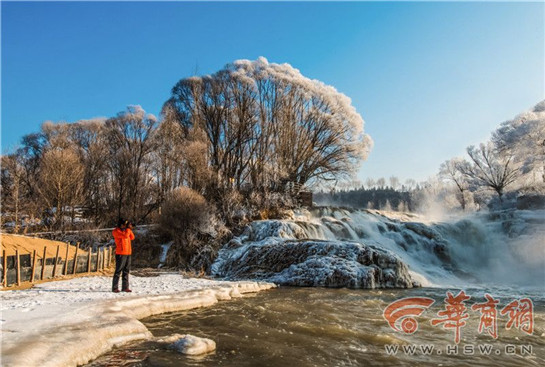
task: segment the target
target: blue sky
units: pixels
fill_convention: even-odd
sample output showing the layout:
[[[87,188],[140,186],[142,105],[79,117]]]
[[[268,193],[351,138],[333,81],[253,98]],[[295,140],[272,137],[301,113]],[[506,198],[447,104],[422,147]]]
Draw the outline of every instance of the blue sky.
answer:
[[[485,140],[496,126],[544,98],[544,3],[432,3],[428,2],[412,3],[195,3],[179,2],[151,3],[131,2],[117,3],[99,2],[24,3],[2,2],[2,152],[16,145],[24,134],[36,131],[44,120],[73,121],[99,116],[113,116],[130,104],[139,104],[148,112],[158,114],[172,87],[180,79],[191,75],[213,73],[232,60],[264,56],[271,62],[287,62],[300,69],[303,75],[321,80],[349,96],[366,122],[365,130],[375,140],[375,146],[358,177],[390,177],[424,179],[436,172],[440,162],[463,153],[466,146]]]

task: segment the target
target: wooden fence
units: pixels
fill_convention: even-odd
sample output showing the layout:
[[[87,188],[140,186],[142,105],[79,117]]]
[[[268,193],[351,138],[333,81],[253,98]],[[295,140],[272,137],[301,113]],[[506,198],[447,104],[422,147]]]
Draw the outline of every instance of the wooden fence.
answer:
[[[61,244],[56,246],[56,257],[47,257],[47,252],[48,246],[44,246],[43,253],[39,254],[35,249],[32,253],[26,253],[22,254],[19,250],[15,250],[15,255],[6,255],[6,250],[2,250],[2,287],[6,287],[15,285],[19,286],[24,282],[34,283],[36,281],[55,278],[60,276],[98,272],[110,267],[113,263],[113,258],[115,251],[115,247],[99,247],[94,253],[92,249],[86,250],[79,250],[79,242],[75,248],[74,254],[70,256],[70,249],[71,245],[67,243],[65,249],[61,248]]]

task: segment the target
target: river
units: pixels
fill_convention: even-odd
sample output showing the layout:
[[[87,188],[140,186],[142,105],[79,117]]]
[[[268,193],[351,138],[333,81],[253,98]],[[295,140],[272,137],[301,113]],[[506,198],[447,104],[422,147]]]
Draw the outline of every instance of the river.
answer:
[[[478,213],[431,223],[413,214],[394,213],[323,207],[296,214],[292,219],[253,222],[244,233],[224,246],[212,268],[212,274],[224,279],[259,279],[279,283],[281,288],[221,303],[209,308],[156,316],[142,321],[157,338],[177,333],[210,338],[218,344],[216,352],[197,358],[184,356],[150,341],[129,345],[113,351],[93,362],[90,366],[319,366],[386,366],[443,365],[500,366],[545,365],[545,211],[506,211],[498,213]],[[410,315],[394,318],[382,315],[389,305],[405,298],[422,302]],[[483,308],[488,293],[492,307]],[[451,317],[461,316],[459,320],[444,320]],[[455,341],[456,329],[459,333],[459,343]]]
[[[221,302],[213,307],[150,317],[142,321],[155,336],[166,336],[175,333],[186,333],[214,340],[217,344],[217,351],[201,357],[188,357],[171,350],[160,348],[152,342],[137,343],[114,350],[93,362],[89,366],[279,366],[399,366],[430,365],[515,366],[528,365],[543,366],[545,361],[545,300],[540,289],[530,290],[491,288],[468,288],[463,291],[472,298],[466,301],[468,318],[466,325],[460,328],[461,339],[456,349],[453,329],[444,329],[439,325],[431,326],[431,319],[440,317],[436,314],[445,308],[446,289],[434,288],[419,288],[404,290],[364,290],[281,287],[277,289],[226,302]],[[437,301],[416,318],[420,327],[414,334],[408,335],[392,330],[382,315],[385,307],[390,303],[405,297],[428,297]],[[506,329],[508,315],[500,315],[500,308],[522,296],[529,298],[533,301],[534,330],[531,336],[517,328]],[[486,333],[479,333],[480,313],[469,308],[473,303],[482,303],[486,292],[498,299],[497,340]],[[396,355],[389,355],[386,349],[397,346],[408,348],[406,353],[400,348]],[[423,353],[420,346],[434,348],[430,355]],[[489,356],[485,353],[488,344],[492,346]],[[461,289],[449,289],[455,296]],[[409,353],[412,346],[417,348],[414,354]],[[468,354],[473,347],[473,355]]]

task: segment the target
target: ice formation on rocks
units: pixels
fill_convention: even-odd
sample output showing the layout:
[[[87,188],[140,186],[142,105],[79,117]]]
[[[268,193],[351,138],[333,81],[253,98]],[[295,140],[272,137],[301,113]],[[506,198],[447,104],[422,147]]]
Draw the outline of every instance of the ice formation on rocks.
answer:
[[[285,285],[363,288],[405,288],[417,285],[433,285],[452,286],[474,280],[500,283],[517,280],[527,282],[539,277],[545,264],[543,253],[536,246],[544,237],[545,211],[524,211],[500,213],[493,215],[479,213],[438,223],[428,222],[424,218],[414,214],[343,208],[318,207],[308,211],[295,212],[291,219],[254,221],[248,225],[243,234],[233,239],[221,249],[211,271],[214,275],[228,279],[262,279]]]

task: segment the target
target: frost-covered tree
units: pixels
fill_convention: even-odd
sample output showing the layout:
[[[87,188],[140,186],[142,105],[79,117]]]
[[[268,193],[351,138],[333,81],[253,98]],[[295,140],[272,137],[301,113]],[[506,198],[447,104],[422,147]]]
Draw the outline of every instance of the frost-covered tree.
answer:
[[[479,147],[471,146],[466,149],[470,160],[469,164],[460,165],[462,172],[477,185],[489,188],[496,192],[501,202],[504,192],[507,187],[515,182],[518,176],[518,172],[513,163],[513,156],[509,154],[503,154],[496,149],[493,144],[489,142],[488,144],[481,143]]]
[[[459,195],[462,205],[468,205],[467,198],[464,193],[471,192],[474,202],[480,206],[488,204],[491,200],[490,191],[495,192],[498,196],[501,204],[506,188],[518,192],[543,192],[545,188],[545,101],[541,101],[531,110],[523,113],[501,124],[499,128],[493,132],[491,140],[476,147],[472,146],[467,148],[469,162],[462,159],[453,159],[443,163],[440,169],[440,177],[447,178],[454,182],[459,191]]]
[[[212,75],[182,79],[172,88],[172,96],[165,104],[165,108],[174,108],[179,124],[187,131],[192,128],[202,129],[206,134],[208,151],[208,165],[219,179],[215,186],[225,189],[235,186],[238,190],[248,183],[254,190],[280,188],[287,182],[302,184],[318,179],[332,179],[354,172],[361,160],[365,159],[372,145],[371,138],[363,133],[363,120],[345,95],[319,81],[307,78],[289,64],[269,63],[264,57],[254,61],[238,60]]]
[[[187,173],[184,181],[187,186],[199,192],[204,192],[217,178],[212,175],[208,165],[208,147],[205,132],[198,125],[190,128],[185,139],[185,143],[182,149],[183,161],[182,161],[186,169]],[[233,178],[225,184],[233,184]]]
[[[155,148],[151,154],[153,163],[152,168],[158,186],[159,200],[163,201],[172,190],[184,184],[185,170],[186,167],[182,164],[184,157],[183,150],[184,132],[173,116],[174,111],[168,108],[163,111],[161,120],[153,136]]]
[[[69,147],[62,147],[62,145],[50,148],[44,154],[41,161],[39,180],[39,191],[41,195],[41,199],[45,201],[47,208],[54,209],[53,215],[55,219],[54,223],[57,228],[64,229],[65,223],[65,215],[71,213],[67,211],[82,203],[83,199],[83,178],[84,170],[80,159],[74,149]]]
[[[79,147],[78,152],[84,168],[83,188],[85,199],[84,206],[89,219],[91,219],[98,225],[102,224],[112,210],[107,205],[112,202],[111,196],[113,192],[111,184],[113,177],[108,168],[109,156],[110,151],[105,132],[105,118],[97,118],[99,119],[81,120],[69,125],[71,129],[70,135],[73,145]]]
[[[57,226],[64,226],[64,214],[70,214],[73,220],[74,214],[74,204],[81,204],[82,192],[81,188],[73,182],[60,182],[60,177],[65,177],[65,169],[70,167],[60,167],[59,164],[75,164],[73,177],[83,180],[78,171],[82,164],[79,158],[79,145],[72,140],[71,125],[64,123],[54,123],[46,120],[39,132],[30,134],[23,137],[21,146],[11,155],[22,169],[20,181],[19,197],[25,214],[31,217],[42,215],[43,211],[54,212]],[[70,213],[64,213],[67,205],[71,206]]]
[[[460,203],[462,210],[465,210],[467,205],[467,197],[469,190],[469,184],[467,180],[467,176],[463,173],[469,171],[468,162],[461,158],[454,158],[449,160],[448,160],[441,164],[439,172],[439,177],[451,181],[455,186],[457,190],[458,194],[456,196]]]
[[[492,140],[497,150],[503,154],[508,155],[513,157],[513,164],[519,167],[521,175],[520,180],[520,186],[533,186],[538,185],[542,187],[545,182],[545,100],[539,103],[530,111],[525,112],[517,116],[513,119],[505,122],[493,133]]]
[[[109,169],[112,173],[113,204],[116,216],[130,217],[137,221],[141,220],[158,207],[157,201],[153,199],[152,185],[153,179],[151,172],[151,152],[153,151],[155,142],[152,137],[157,124],[155,116],[148,114],[139,106],[129,106],[125,112],[119,113],[116,117],[108,119],[105,123],[105,133],[109,148],[108,163]]]
[[[390,187],[395,190],[397,190],[398,187],[400,182],[398,177],[394,176],[391,176],[389,179]]]
[[[22,180],[24,173],[24,167],[21,161],[21,157],[15,153],[10,155],[2,156],[0,165],[1,169],[0,174],[1,182],[1,200],[2,212],[5,213],[9,210],[13,214],[14,226],[14,232],[17,233],[19,229],[21,202],[24,197],[22,184]],[[0,218],[3,222],[5,218]]]
[[[406,190],[411,191],[416,185],[416,181],[413,179],[407,179],[405,182]]]

